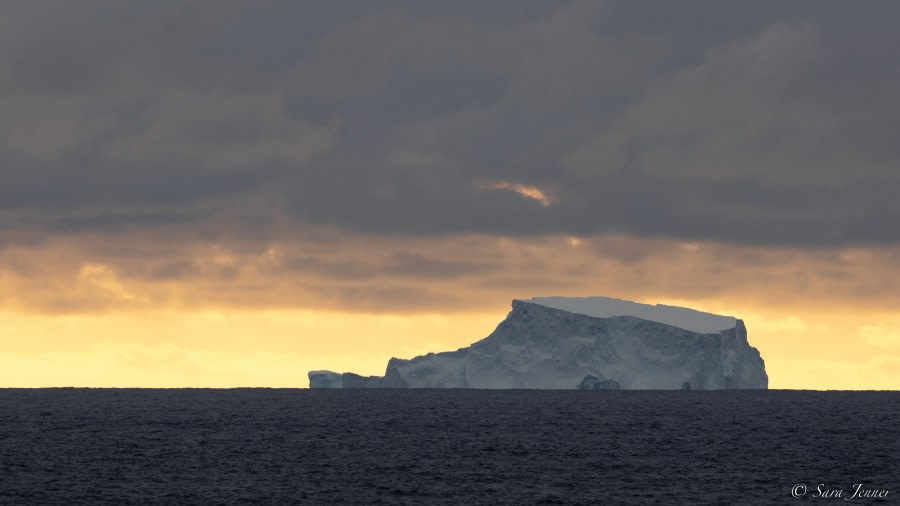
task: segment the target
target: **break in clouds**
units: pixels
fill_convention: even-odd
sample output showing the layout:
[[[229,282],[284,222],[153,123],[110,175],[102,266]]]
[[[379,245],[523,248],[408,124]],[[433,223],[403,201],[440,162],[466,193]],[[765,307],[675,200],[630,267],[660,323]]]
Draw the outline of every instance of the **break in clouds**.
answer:
[[[195,237],[245,237],[312,226],[418,238],[469,233],[512,236],[622,234],[633,236],[791,247],[895,245],[900,241],[900,174],[897,169],[900,132],[900,67],[897,62],[899,4],[892,2],[717,2],[713,3],[631,2],[204,2],[46,1],[0,6],[0,223],[4,230],[39,234],[157,230],[173,227]],[[491,265],[447,265],[435,269],[489,269]],[[379,269],[391,270],[388,256]]]

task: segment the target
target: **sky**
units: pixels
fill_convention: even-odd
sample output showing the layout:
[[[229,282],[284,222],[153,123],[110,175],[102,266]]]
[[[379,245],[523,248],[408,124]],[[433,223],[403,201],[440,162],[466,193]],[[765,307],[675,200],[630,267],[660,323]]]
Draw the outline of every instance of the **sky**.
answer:
[[[766,362],[771,388],[899,389],[900,381],[900,61],[900,3],[823,1],[456,1],[39,1],[0,3],[0,386],[305,387],[311,368],[381,375],[389,358],[454,349],[483,338],[506,316],[513,298],[596,295],[685,306],[741,318]]]

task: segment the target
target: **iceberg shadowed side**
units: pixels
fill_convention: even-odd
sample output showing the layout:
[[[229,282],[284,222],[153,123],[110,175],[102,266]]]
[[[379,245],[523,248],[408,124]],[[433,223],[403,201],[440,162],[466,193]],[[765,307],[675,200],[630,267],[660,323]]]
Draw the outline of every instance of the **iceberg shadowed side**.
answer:
[[[429,354],[409,359],[391,358],[384,377],[361,377],[351,373],[310,372],[310,388],[370,388],[599,389],[766,389],[768,384],[764,363],[757,349],[749,345],[742,320],[668,306],[652,306],[604,298],[569,299],[547,298],[530,301],[514,300],[511,312],[487,338],[455,351]],[[696,331],[649,319],[658,317],[703,330]],[[572,312],[558,308],[572,306],[581,311],[605,315],[601,317]],[[605,316],[611,312],[638,312],[642,317],[629,315]],[[556,308],[536,302],[551,299]],[[714,332],[704,331],[722,325],[732,325]]]

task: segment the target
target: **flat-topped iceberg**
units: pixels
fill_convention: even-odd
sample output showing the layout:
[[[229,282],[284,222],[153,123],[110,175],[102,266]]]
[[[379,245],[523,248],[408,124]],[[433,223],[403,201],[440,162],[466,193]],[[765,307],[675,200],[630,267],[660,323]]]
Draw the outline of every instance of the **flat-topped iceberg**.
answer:
[[[391,358],[383,377],[365,377],[350,373],[315,371],[309,372],[310,388],[369,388],[604,389],[766,389],[768,382],[763,361],[757,349],[749,345],[744,324],[739,319],[670,306],[642,304],[603,297],[578,298],[546,297],[513,301],[512,310],[491,335],[467,347],[454,351],[428,354],[410,359]]]

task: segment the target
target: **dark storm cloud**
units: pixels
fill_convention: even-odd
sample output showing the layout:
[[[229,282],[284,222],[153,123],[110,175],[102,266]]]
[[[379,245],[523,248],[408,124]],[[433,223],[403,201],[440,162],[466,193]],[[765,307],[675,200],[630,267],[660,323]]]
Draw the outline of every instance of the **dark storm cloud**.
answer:
[[[245,208],[248,214],[378,233],[426,235],[477,232],[520,235],[551,233],[586,235],[602,232],[751,243],[811,245],[900,242],[900,170],[900,69],[896,55],[900,34],[892,24],[900,13],[896,2],[694,2],[689,4],[665,2],[108,2],[35,2],[0,8],[0,219],[8,226],[106,230],[196,222],[198,231],[211,222],[227,223],[234,235],[255,233],[258,220],[231,219]],[[442,264],[440,259],[406,258],[392,274],[411,269],[437,276],[461,275],[480,266]]]

